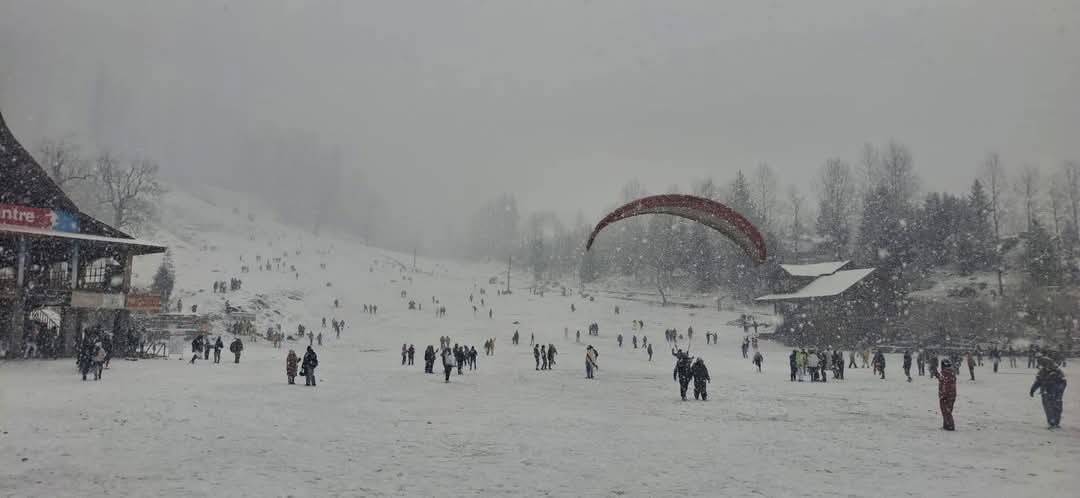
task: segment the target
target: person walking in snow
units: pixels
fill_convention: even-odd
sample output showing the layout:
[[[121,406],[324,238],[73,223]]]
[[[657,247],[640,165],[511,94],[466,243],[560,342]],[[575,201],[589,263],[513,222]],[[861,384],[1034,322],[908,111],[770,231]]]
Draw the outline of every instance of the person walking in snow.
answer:
[[[910,350],[905,350],[903,357],[903,369],[908,382],[912,382],[911,372],[912,356]]]
[[[407,357],[408,351],[407,344],[403,344],[401,350],[401,366],[405,366],[407,361]]]
[[[234,363],[238,364],[240,359],[241,353],[243,349],[243,344],[238,336],[230,345],[230,350],[234,355]]]
[[[442,353],[442,361],[444,369],[445,383],[449,383],[451,373],[456,365],[454,352],[448,348],[443,348]]]
[[[536,372],[540,370],[540,354],[539,345],[534,345],[533,352],[534,358],[536,363],[535,368]]]
[[[455,355],[455,359],[458,371],[458,375],[463,375],[463,369],[467,360],[467,357],[465,353],[464,347],[460,347],[455,344],[454,347]]]
[[[966,361],[969,372],[970,378],[971,381],[975,381],[974,370],[976,365],[976,361],[971,352],[966,353]]]
[[[305,376],[305,386],[316,386],[315,370],[318,366],[318,359],[316,354],[312,347],[308,346],[302,361],[302,369],[301,374]]]
[[[793,349],[789,357],[790,379],[791,382],[795,382],[797,380],[798,366],[798,350]]]
[[[1041,357],[1039,361],[1040,369],[1030,390],[1029,394],[1032,398],[1037,390],[1041,391],[1042,402],[1049,429],[1059,429],[1063,406],[1063,394],[1067,386],[1067,382],[1063,373],[1053,360],[1047,357]]]
[[[586,354],[585,358],[586,366],[586,379],[594,379],[594,373],[598,368],[597,357],[598,359],[598,352],[589,344],[586,349]]]
[[[623,344],[623,336],[622,334],[618,334],[617,337],[617,341],[619,349],[620,348],[622,348]]]
[[[202,335],[198,335],[192,340],[191,347],[193,355],[189,363],[194,364],[196,360],[201,354],[203,350],[204,346],[204,339]]]
[[[745,337],[741,345],[741,350],[742,356],[744,359],[748,358],[749,342]]]
[[[681,350],[675,351],[673,348],[672,354],[676,359],[676,363],[673,372],[673,381],[677,381],[680,387],[680,391],[681,399],[685,401],[687,398],[686,394],[690,382],[693,377],[691,368],[692,364],[689,356]]]
[[[547,355],[546,346],[540,345],[540,351],[541,365],[540,370],[548,370],[548,359]]]
[[[312,332],[308,332],[309,343],[309,347],[313,346],[314,344],[314,333]]]
[[[653,352],[653,348],[651,344],[650,344],[646,346],[646,348],[648,356],[648,361],[652,361]]]
[[[297,368],[299,363],[299,359],[294,350],[290,349],[286,358],[286,372],[288,384],[292,385],[295,384],[295,378],[297,374]]]
[[[214,347],[214,361],[215,365],[220,363],[221,351],[224,347],[224,345],[221,336],[218,336],[215,342]]]
[[[940,409],[943,419],[943,429],[947,431],[955,431],[955,425],[952,414],[957,394],[956,387],[956,377],[950,361],[947,359],[941,362],[942,368],[938,375],[939,385],[939,399]]]
[[[848,368],[858,368],[858,366],[856,362],[856,356],[855,351],[850,351],[849,354],[850,361],[848,365]]]
[[[883,381],[885,378],[885,364],[886,366],[885,358],[882,352],[879,349],[874,356],[873,365],[876,373],[880,373],[881,377],[880,377]]]
[[[323,334],[321,331],[317,334],[316,338],[317,344],[321,347],[323,343]]]
[[[707,383],[711,381],[708,371],[704,363],[702,358],[698,357],[691,367],[691,376],[693,377],[694,387],[694,395],[696,400],[707,401]]]

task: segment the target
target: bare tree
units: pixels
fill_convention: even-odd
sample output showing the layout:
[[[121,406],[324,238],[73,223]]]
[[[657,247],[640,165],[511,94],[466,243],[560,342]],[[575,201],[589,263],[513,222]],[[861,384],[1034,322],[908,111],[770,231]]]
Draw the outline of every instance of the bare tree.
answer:
[[[1055,236],[1060,236],[1062,231],[1062,220],[1067,202],[1067,194],[1063,185],[1057,175],[1051,175],[1048,179],[1046,187],[1047,187],[1048,196],[1053,225],[1053,229]]]
[[[1038,202],[1040,182],[1040,172],[1037,166],[1028,164],[1024,166],[1016,181],[1016,191],[1021,198],[1024,204],[1026,223],[1026,230],[1029,231],[1034,223],[1038,218]]]
[[[919,187],[918,179],[914,172],[912,157],[909,149],[904,145],[897,142],[890,142],[881,153],[880,162],[880,184],[884,186],[891,196],[893,201],[902,204],[906,204],[913,200]]]
[[[1006,180],[1006,174],[1001,164],[999,156],[996,152],[991,152],[987,157],[982,164],[983,182],[988,190],[994,232],[996,241],[1000,241],[1000,230],[1003,206],[1003,191]]]
[[[80,154],[79,146],[75,143],[62,139],[55,141],[46,138],[39,144],[38,151],[39,155],[38,159],[57,186],[66,191],[75,182],[82,182],[92,178],[92,173],[88,163]]]
[[[109,151],[104,151],[97,157],[94,173],[100,203],[108,207],[111,212],[113,226],[120,229],[137,227],[148,220],[153,215],[158,197],[164,192],[158,180],[159,165],[148,158],[135,158],[126,167],[121,165],[119,159]]]
[[[761,216],[761,224],[767,228],[771,220],[771,215],[776,203],[777,191],[777,185],[776,176],[768,164],[764,162],[759,164],[755,170],[753,187],[760,217]]]
[[[796,261],[800,260],[800,254],[799,243],[803,232],[803,228],[801,218],[803,205],[805,201],[805,197],[801,193],[795,185],[790,185],[788,189],[788,203],[792,217],[791,226],[791,232],[793,243],[793,250]]]
[[[858,201],[855,197],[855,181],[850,164],[835,158],[827,160],[822,167],[815,185],[818,195],[819,206],[817,224],[817,230],[819,234],[829,239],[834,257],[840,258],[846,255],[851,236],[851,219]]]
[[[1071,220],[1074,233],[1080,234],[1080,163],[1073,161],[1066,161],[1063,165],[1064,183],[1063,188],[1068,199],[1069,206],[1071,213]]]

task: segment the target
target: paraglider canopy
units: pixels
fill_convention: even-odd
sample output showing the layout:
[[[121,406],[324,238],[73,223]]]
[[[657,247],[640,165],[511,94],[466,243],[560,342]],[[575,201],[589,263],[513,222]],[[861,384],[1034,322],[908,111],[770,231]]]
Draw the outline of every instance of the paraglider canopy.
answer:
[[[600,231],[610,224],[623,219],[644,214],[666,214],[680,217],[701,223],[722,233],[734,242],[757,264],[764,263],[768,255],[763,237],[753,224],[742,215],[721,203],[706,198],[680,194],[667,194],[646,197],[632,201],[611,212],[598,223],[588,239],[586,250],[590,249]]]

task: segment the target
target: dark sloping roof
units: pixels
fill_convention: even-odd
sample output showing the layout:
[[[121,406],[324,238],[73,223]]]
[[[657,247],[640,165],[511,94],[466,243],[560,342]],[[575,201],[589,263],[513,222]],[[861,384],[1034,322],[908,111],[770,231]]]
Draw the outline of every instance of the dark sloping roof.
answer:
[[[87,234],[128,239],[132,237],[82,212],[70,198],[55,183],[33,157],[17,140],[4,121],[2,113],[0,113],[0,204],[10,204],[66,211],[75,214],[79,220],[80,231]]]

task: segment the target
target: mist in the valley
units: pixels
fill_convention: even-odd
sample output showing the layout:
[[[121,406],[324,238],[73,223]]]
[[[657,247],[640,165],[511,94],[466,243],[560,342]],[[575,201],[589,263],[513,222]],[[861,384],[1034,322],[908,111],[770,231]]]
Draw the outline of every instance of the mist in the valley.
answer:
[[[776,1],[285,1],[6,0],[0,4],[0,109],[15,132],[30,149],[44,139],[70,138],[91,148],[152,157],[175,184],[217,184],[262,195],[294,221],[312,223],[318,216],[371,237],[376,244],[400,248],[418,245],[430,253],[452,252],[473,211],[504,193],[515,195],[521,213],[547,211],[571,226],[579,212],[590,222],[623,198],[624,184],[637,179],[646,192],[690,191],[708,177],[725,187],[741,169],[749,178],[762,162],[773,170],[781,204],[789,185],[799,188],[816,207],[813,185],[825,160],[838,157],[857,165],[866,142],[879,146],[894,141],[908,148],[923,190],[965,192],[988,153],[997,152],[1007,166],[1038,165],[1050,170],[1080,156],[1080,4],[1070,0],[893,2],[876,0]]]

